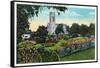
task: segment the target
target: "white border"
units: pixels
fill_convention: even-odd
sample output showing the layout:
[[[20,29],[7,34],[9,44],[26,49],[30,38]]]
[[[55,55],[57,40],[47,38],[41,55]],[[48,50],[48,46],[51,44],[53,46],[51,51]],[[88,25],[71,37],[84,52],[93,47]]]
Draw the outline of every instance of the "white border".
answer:
[[[59,5],[57,4],[55,5],[55,4],[43,4],[43,3],[39,3],[39,4],[38,3],[14,2],[14,10],[15,12],[14,13],[16,14],[14,15],[15,17],[14,17],[14,28],[15,30],[14,30],[14,33],[15,35],[14,35],[15,37],[14,38],[15,38],[14,43],[15,46],[14,46],[14,51],[15,53],[14,54],[15,56],[14,59],[15,60],[14,63],[15,63],[15,66],[27,66],[27,65],[62,64],[62,63],[77,63],[78,62],[79,63],[79,62],[92,62],[92,61],[97,61],[97,55],[96,54],[97,54],[97,50],[96,49],[97,48],[97,42],[96,41],[97,41],[97,37],[96,37],[97,33],[96,33],[97,28],[96,27],[97,27],[97,21],[96,21],[97,19],[96,18],[98,17],[96,15],[97,15],[97,13],[95,13],[95,23],[96,23],[96,25],[95,25],[95,37],[96,39],[95,39],[95,44],[96,46],[95,46],[95,59],[94,60],[77,60],[77,61],[58,61],[58,62],[43,62],[43,63],[26,63],[26,64],[18,64],[16,63],[17,58],[16,57],[17,54],[16,54],[17,53],[16,47],[17,45],[16,44],[17,35],[16,35],[17,33],[16,32],[17,32],[17,27],[16,27],[17,26],[17,4],[28,4],[28,5],[33,5],[34,4],[34,5],[46,5],[47,6],[48,5],[48,6],[67,6],[67,4],[66,5],[62,5],[61,4]],[[90,7],[85,7],[85,6],[77,6],[81,8],[92,8],[95,9],[95,12],[98,12],[96,11],[96,7],[92,7],[90,6]],[[76,5],[74,7],[77,7]],[[69,5],[68,5],[69,6]],[[72,5],[71,5],[72,6]]]

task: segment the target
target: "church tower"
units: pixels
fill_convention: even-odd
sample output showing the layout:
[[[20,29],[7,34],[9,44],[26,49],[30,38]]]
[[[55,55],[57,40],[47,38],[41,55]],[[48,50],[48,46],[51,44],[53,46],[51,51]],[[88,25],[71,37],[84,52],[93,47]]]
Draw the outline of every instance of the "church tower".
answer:
[[[49,22],[51,23],[55,23],[55,12],[50,12],[49,15]]]
[[[49,21],[47,26],[47,30],[49,35],[55,35],[55,31],[57,26],[55,20],[55,12],[53,10],[49,12]]]

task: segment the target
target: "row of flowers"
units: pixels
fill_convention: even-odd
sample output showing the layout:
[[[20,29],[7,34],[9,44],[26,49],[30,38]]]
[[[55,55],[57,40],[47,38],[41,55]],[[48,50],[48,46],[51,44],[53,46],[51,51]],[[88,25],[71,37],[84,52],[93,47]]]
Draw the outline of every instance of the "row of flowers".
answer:
[[[61,56],[68,55],[74,52],[84,49],[91,47],[91,42],[93,39],[85,37],[76,37],[78,38],[73,38],[66,40],[64,40],[62,39],[55,43],[48,44],[44,43],[46,44],[41,43],[43,44],[34,44],[34,42],[32,41],[25,41],[18,44],[17,49],[17,57],[18,61],[16,62],[21,63],[25,63],[40,62],[44,62],[55,61],[59,61],[60,59],[59,57]]]

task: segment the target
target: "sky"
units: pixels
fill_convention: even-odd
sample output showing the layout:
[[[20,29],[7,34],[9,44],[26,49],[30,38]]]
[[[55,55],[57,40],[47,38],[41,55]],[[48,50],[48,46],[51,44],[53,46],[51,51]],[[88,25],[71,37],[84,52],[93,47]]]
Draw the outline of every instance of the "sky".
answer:
[[[53,10],[55,9],[51,10],[55,12],[55,18],[56,22],[54,23],[62,23],[70,26],[74,23],[78,23],[79,25],[84,24],[88,25],[89,27],[90,23],[95,23],[95,18],[96,16],[95,11],[96,13],[95,7],[83,6],[76,6],[68,5],[64,6],[68,8],[69,9],[64,12],[60,12],[60,15],[58,15],[57,10]],[[45,7],[44,7],[41,12],[40,11],[37,18],[36,16],[34,17],[29,18],[30,28],[28,28],[32,31],[36,31],[38,27],[42,25],[47,26],[47,25],[49,21],[49,11],[50,13],[51,9],[49,9]]]

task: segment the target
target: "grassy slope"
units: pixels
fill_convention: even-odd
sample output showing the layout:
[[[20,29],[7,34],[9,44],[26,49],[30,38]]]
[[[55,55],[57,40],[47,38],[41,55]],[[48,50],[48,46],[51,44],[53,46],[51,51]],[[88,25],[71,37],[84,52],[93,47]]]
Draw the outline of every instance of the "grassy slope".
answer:
[[[61,57],[61,61],[70,61],[73,60],[71,61],[76,60],[87,60],[94,59],[95,55],[95,48],[92,48],[78,52],[72,54],[68,56]]]

